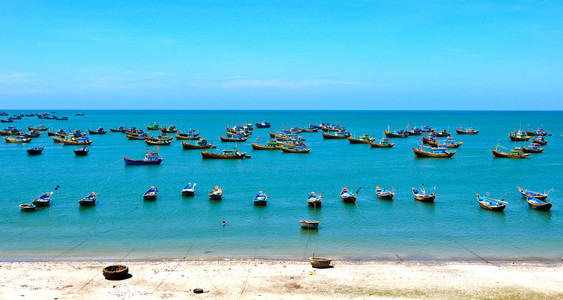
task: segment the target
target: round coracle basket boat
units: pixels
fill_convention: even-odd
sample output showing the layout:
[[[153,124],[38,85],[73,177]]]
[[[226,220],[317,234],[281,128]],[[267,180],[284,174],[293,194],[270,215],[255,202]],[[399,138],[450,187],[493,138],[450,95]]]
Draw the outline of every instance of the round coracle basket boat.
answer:
[[[108,266],[103,269],[103,274],[106,279],[112,280],[116,280],[125,278],[128,274],[129,270],[127,266],[121,265],[110,265],[112,266]]]
[[[331,260],[330,258],[312,257],[310,258],[310,262],[313,268],[327,268],[330,266]]]

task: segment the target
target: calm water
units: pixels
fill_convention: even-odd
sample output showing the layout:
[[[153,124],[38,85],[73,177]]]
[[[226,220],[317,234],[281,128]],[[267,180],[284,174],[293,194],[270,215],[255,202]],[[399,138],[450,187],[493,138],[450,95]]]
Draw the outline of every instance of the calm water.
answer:
[[[275,151],[253,151],[249,142],[238,144],[239,148],[252,154],[252,159],[232,161],[203,161],[198,150],[184,151],[178,141],[158,149],[165,160],[161,166],[124,166],[123,157],[142,158],[147,147],[143,141],[129,141],[120,133],[92,136],[93,142],[88,157],[75,157],[73,151],[77,147],[56,144],[44,133],[27,145],[0,143],[0,232],[1,236],[0,253],[2,259],[141,259],[186,257],[240,257],[303,258],[312,255],[357,259],[480,259],[559,260],[563,253],[563,158],[563,112],[445,112],[221,111],[85,111],[85,117],[72,116],[75,111],[60,111],[59,115],[69,115],[69,121],[39,120],[34,117],[14,122],[18,128],[42,123],[50,128],[81,129],[109,128],[121,125],[142,128],[152,121],[185,129],[192,127],[221,148],[232,145],[218,141],[225,125],[271,120],[273,130],[323,121],[344,125],[352,132],[380,137],[389,123],[393,131],[408,124],[453,129],[461,124],[473,126],[481,131],[477,136],[454,136],[464,143],[452,160],[415,159],[411,149],[417,142],[416,137],[395,140],[394,149],[371,149],[366,145],[350,145],[347,140],[323,140],[320,133],[302,133],[311,149],[310,155],[286,154]],[[518,144],[509,141],[508,134],[512,129],[541,126],[553,133],[543,154],[534,154],[527,160],[493,159],[489,149],[499,143],[511,147]],[[550,198],[554,205],[550,213],[531,210],[516,189],[518,185],[537,191],[552,190]],[[503,214],[480,209],[475,199],[476,192],[499,197],[506,192],[509,205]],[[52,190],[57,185],[62,186],[54,195],[50,206],[30,213],[20,212],[17,205],[24,201],[29,202],[43,192]],[[410,189],[422,184],[431,189],[436,186],[436,204],[414,202]],[[377,200],[374,190],[376,185],[387,188],[398,187],[395,201]],[[338,193],[345,186],[354,191],[361,187],[356,205],[343,204]],[[306,206],[306,199],[310,191],[324,192],[323,207],[315,210]],[[97,206],[88,208],[79,207],[77,201],[92,191],[99,193]],[[251,200],[260,189],[270,196],[267,207],[254,207]],[[224,186],[224,201],[209,201],[206,194],[216,185]],[[298,222],[302,219],[320,220],[320,229],[316,231],[301,230]],[[198,182],[194,198],[181,198],[181,190],[188,181]],[[141,196],[151,185],[159,188],[158,201],[144,202]],[[25,150],[33,146],[45,146],[42,156],[28,156]],[[268,129],[256,129],[250,139],[267,140]],[[228,226],[220,226],[224,219]]]

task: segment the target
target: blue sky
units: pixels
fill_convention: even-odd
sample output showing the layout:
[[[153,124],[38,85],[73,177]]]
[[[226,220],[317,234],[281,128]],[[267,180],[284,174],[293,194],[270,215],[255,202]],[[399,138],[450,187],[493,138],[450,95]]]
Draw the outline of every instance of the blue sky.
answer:
[[[0,8],[0,109],[20,108],[145,109],[555,109],[563,110],[563,2],[557,1],[201,1],[5,1]]]

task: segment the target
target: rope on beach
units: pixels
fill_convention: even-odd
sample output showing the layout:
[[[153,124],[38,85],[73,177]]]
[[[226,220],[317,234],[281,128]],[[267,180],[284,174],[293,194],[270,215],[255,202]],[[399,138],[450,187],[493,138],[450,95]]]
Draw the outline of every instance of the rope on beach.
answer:
[[[182,261],[185,261],[188,254],[191,250],[193,246],[193,243],[188,249],[181,260],[179,260],[175,267],[170,271],[166,274],[165,278],[159,283],[151,293],[152,294],[156,291],[157,291],[159,287],[163,284],[171,273],[172,272],[173,272],[178,268]]]
[[[244,283],[243,288],[241,291],[240,296],[241,299],[242,297],[242,296],[245,291],[249,278],[252,268],[249,268],[249,270],[247,274],[247,277]],[[255,246],[254,251],[253,259],[255,260],[256,258],[257,246]]]

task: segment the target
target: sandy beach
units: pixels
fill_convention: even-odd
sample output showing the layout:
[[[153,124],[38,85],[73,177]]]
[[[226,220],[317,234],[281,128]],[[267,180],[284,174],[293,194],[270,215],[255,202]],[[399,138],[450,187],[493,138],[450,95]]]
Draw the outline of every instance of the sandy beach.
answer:
[[[105,280],[101,269],[113,262],[2,262],[0,266],[0,299],[127,299],[201,298],[212,299],[276,299],[397,298],[486,299],[502,298],[533,299],[561,299],[563,295],[563,275],[561,264],[547,264],[514,262],[502,263],[443,262],[430,264],[422,262],[409,263],[401,262],[333,262],[333,267],[326,269],[313,269],[308,262],[298,261],[234,260],[219,260],[203,261],[182,260],[178,261],[132,261],[121,263],[129,266],[131,277],[117,281]],[[202,288],[206,293],[193,294],[195,288]]]

